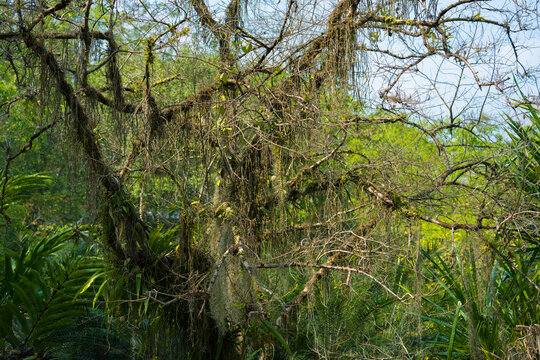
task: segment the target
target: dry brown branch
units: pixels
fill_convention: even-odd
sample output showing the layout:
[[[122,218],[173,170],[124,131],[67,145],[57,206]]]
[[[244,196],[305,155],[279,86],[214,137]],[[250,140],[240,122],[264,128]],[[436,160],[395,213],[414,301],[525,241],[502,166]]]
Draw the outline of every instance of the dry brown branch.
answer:
[[[320,279],[325,273],[318,273],[322,270],[336,270],[361,274],[373,281],[383,288],[386,292],[397,300],[403,302],[408,298],[412,299],[415,297],[411,294],[407,293],[400,297],[381,281],[368,272],[357,268],[342,266],[330,265],[335,262],[335,257],[329,264],[328,260],[325,264],[315,264],[299,262],[283,263],[267,263],[263,264],[249,265],[250,268],[266,269],[289,268],[293,267],[316,268],[320,269],[308,282],[300,294],[292,301],[287,305],[287,309],[292,306],[295,306],[294,303],[298,303],[307,297],[312,290],[314,283],[310,280],[316,279],[315,281],[321,280]],[[338,252],[335,256],[337,256]]]
[[[276,321],[276,326],[282,326],[284,321],[283,320],[287,321],[290,317],[292,312],[299,307],[306,298],[312,293],[315,286],[326,274],[330,266],[342,256],[340,253],[336,253],[330,257],[324,264],[320,266],[318,271],[316,271],[306,283],[304,287],[300,293],[293,298],[285,307],[283,311]]]

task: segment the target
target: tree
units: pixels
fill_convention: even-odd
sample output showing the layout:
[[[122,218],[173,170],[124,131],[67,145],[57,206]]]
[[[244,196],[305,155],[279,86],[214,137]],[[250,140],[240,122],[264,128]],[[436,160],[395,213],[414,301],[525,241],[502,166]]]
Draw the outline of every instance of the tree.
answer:
[[[497,132],[483,112],[491,87],[504,98],[512,96],[505,84],[508,67],[492,54],[508,49],[518,62],[523,39],[536,19],[535,9],[523,1],[501,7],[494,1],[376,1],[342,0],[335,3],[290,1],[275,5],[232,0],[225,6],[210,6],[202,0],[128,4],[63,0],[55,4],[2,1],[3,13],[0,28],[3,64],[15,78],[18,94],[3,104],[11,104],[31,93],[46,119],[61,120],[69,142],[76,147],[91,179],[89,186],[97,192],[102,245],[116,277],[124,286],[105,293],[130,300],[115,311],[128,313],[133,326],[147,329],[147,353],[157,356],[185,351],[186,357],[233,357],[272,342],[291,353],[284,335],[294,325],[299,311],[328,273],[342,273],[344,286],[350,286],[353,274],[397,302],[414,302],[414,292],[404,292],[394,278],[397,264],[387,267],[388,259],[419,258],[422,238],[455,237],[456,232],[478,240],[499,227],[497,222],[511,211],[514,193],[506,190],[507,179],[497,165]],[[236,336],[248,333],[253,325],[262,326],[272,338],[240,342]],[[378,99],[370,95],[369,79],[382,83]],[[453,85],[437,74],[457,70]],[[438,94],[440,104],[428,99]],[[487,89],[483,98],[475,89]]]

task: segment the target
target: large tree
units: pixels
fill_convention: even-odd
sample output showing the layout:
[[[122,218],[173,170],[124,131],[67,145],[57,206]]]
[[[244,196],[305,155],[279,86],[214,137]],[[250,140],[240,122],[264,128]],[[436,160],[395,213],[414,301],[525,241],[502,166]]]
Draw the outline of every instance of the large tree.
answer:
[[[331,272],[343,273],[343,283],[349,286],[351,277],[360,278],[399,302],[415,302],[415,294],[390,285],[396,259],[419,257],[419,237],[458,236],[480,242],[519,214],[519,199],[504,190],[507,179],[498,163],[496,136],[500,134],[488,114],[513,95],[512,70],[527,92],[527,81],[535,78],[523,49],[537,19],[537,8],[525,1],[362,1],[358,0],[257,2],[232,0],[226,4],[201,0],[159,2],[73,1],[56,2],[0,1],[1,66],[17,88],[17,95],[3,103],[7,109],[18,101],[31,100],[41,109],[34,136],[60,128],[65,144],[71,144],[88,170],[88,186],[94,191],[103,248],[125,289],[115,295],[130,301],[119,310],[129,312],[135,324],[143,309],[163,321],[138,326],[152,329],[149,353],[160,354],[184,351],[189,354],[235,356],[243,324],[262,321],[279,345],[287,347],[279,332],[286,330],[319,281]],[[9,156],[2,176],[8,177],[13,156]],[[174,236],[162,226],[174,226]]]

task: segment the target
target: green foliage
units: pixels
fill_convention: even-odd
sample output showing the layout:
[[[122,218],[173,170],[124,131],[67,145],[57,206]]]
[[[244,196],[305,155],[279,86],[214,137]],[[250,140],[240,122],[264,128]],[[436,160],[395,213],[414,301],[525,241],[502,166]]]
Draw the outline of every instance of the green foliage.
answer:
[[[5,254],[3,264],[5,271],[0,284],[0,288],[3,295],[1,301],[1,311],[2,317],[0,325],[7,336],[7,341],[13,348],[33,346],[37,351],[50,347],[54,332],[73,324],[74,318],[85,313],[85,303],[82,297],[76,296],[83,285],[87,282],[89,276],[100,269],[100,264],[93,259],[88,257],[71,258],[69,262],[65,262],[58,258],[61,252],[67,245],[74,235],[73,229],[66,229],[41,239],[33,239],[29,246],[23,246],[21,253],[11,255]]]
[[[539,249],[531,249],[531,252],[517,253],[513,260],[504,257],[492,263],[481,264],[489,270],[481,273],[477,267],[480,263],[471,250],[465,257],[455,254],[449,258],[443,258],[440,254],[422,251],[427,260],[426,269],[430,295],[423,298],[426,313],[422,316],[426,322],[426,333],[423,338],[433,355],[450,359],[469,358],[481,354],[488,359],[499,359],[519,345],[515,343],[521,335],[518,329],[538,323],[540,310],[539,305],[538,279]]]
[[[310,302],[310,306],[302,311],[290,330],[291,348],[296,355],[308,359],[340,359],[377,358],[391,354],[398,357],[403,355],[401,348],[395,346],[396,337],[401,335],[394,332],[396,323],[400,322],[403,309],[395,298],[390,296],[376,284],[361,278],[351,278],[347,284],[341,274],[329,274],[314,291],[313,297]],[[400,286],[401,276],[396,276],[390,287],[395,289]],[[399,310],[399,315],[394,318],[392,314]]]
[[[3,264],[4,271],[0,283],[0,291],[3,295],[0,301],[0,326],[10,349],[34,349],[38,354],[60,343],[56,333],[64,328],[75,324],[75,319],[85,314],[88,303],[89,287],[81,291],[92,275],[99,271],[102,265],[99,260],[93,257],[74,254],[67,247],[76,235],[73,229],[68,228],[41,238],[27,239],[28,245],[24,245],[21,251],[15,254],[4,253]]]
[[[426,251],[422,252],[429,262],[426,267],[429,282],[435,285],[434,295],[424,298],[426,313],[423,318],[432,324],[424,342],[431,345],[433,353],[449,358],[467,358],[480,349],[489,357],[502,355],[501,329],[496,308],[496,298],[499,289],[494,288],[496,276],[500,276],[495,265],[492,278],[485,283],[478,272],[476,260],[471,250],[466,258],[456,254],[447,260],[436,253],[431,254]]]
[[[506,115],[510,129],[507,133],[513,141],[513,151],[514,157],[511,159],[512,169],[516,181],[531,200],[531,205],[538,207],[540,198],[540,110],[535,107],[524,98],[524,102],[518,107],[525,110],[524,116],[530,121],[530,124],[524,125]]]
[[[4,347],[3,351],[14,356],[18,356],[47,353],[63,343],[67,334],[63,337],[58,335],[65,329],[76,324],[76,321],[86,314],[88,305],[93,296],[94,286],[100,286],[93,275],[100,272],[103,265],[101,260],[78,246],[81,239],[88,236],[87,232],[71,228],[65,228],[51,231],[46,234],[35,233],[31,234],[25,233],[12,239],[4,238],[0,262],[2,269],[0,276],[0,327],[3,335]],[[18,175],[7,178],[3,176],[0,182],[3,195],[2,211],[8,212],[20,203],[26,201],[38,190],[44,189],[51,181],[51,177],[42,173],[28,175]],[[3,224],[6,230],[17,224]]]
[[[430,119],[416,99],[402,97],[398,82],[394,100],[382,93],[384,109],[366,109],[370,101],[357,100],[352,86],[364,71],[352,58],[361,39],[350,26],[360,26],[373,44],[386,45],[385,33],[398,39],[416,33],[432,54],[452,59],[450,42],[458,33],[444,16],[409,19],[408,1],[388,1],[361,22],[359,2],[340,1],[328,23],[340,25],[305,43],[300,8],[292,0],[278,40],[248,36],[253,26],[241,19],[209,28],[197,3],[181,2],[124,4],[89,1],[86,20],[82,2],[64,2],[39,16],[40,7],[25,7],[19,24],[38,15],[39,23],[29,36],[15,32],[17,22],[6,21],[6,50],[1,59],[0,104],[7,104],[6,121],[0,125],[0,149],[9,156],[28,145],[36,129],[54,121],[58,128],[34,140],[33,150],[9,163],[9,173],[1,178],[4,239],[0,248],[0,326],[3,355],[16,358],[35,356],[54,358],[221,358],[233,358],[238,347],[245,358],[418,358],[427,355],[443,358],[499,357],[519,345],[519,327],[538,325],[538,235],[483,231],[508,214],[503,196],[499,192],[498,174],[491,169],[492,147],[501,145],[501,139],[485,141],[476,132],[500,133],[483,118],[469,122],[458,119]],[[523,127],[509,118],[515,150],[511,171],[529,199],[540,200],[540,121],[537,108],[522,104],[532,125]],[[95,235],[62,226],[82,219],[83,203],[103,201],[100,233],[103,247],[98,253],[92,242]],[[468,232],[490,239],[497,258],[444,252],[452,227],[452,245],[469,246]],[[56,144],[58,138],[83,150],[73,153],[78,169],[73,171]],[[235,3],[247,5],[241,17],[258,13],[246,1],[232,2],[227,8],[214,4],[206,11],[229,14]],[[31,59],[25,52],[38,52],[27,44],[39,30],[46,50]],[[86,176],[99,201],[85,199],[82,185],[71,179]],[[442,244],[441,251],[420,253],[419,249],[435,237]],[[190,30],[183,23],[200,18],[193,40],[181,38]],[[224,304],[223,316],[210,312],[214,297]],[[392,107],[407,107],[410,100],[416,111],[403,114]],[[418,62],[402,70],[422,70]],[[294,305],[291,318],[284,318],[290,304]],[[418,27],[433,18],[433,28]],[[421,60],[425,57],[403,55],[403,59]],[[76,95],[64,95],[70,83]],[[405,290],[414,296],[395,299]],[[332,264],[327,254],[341,254]],[[425,222],[416,239],[412,233]],[[428,92],[417,91],[419,102]],[[417,259],[410,257],[417,242]],[[454,101],[446,105],[453,114]],[[349,66],[356,75],[346,76]],[[472,20],[487,21],[478,14]]]
[[[509,253],[511,257],[506,256],[500,260],[500,275],[497,279],[498,301],[500,304],[500,314],[506,328],[510,330],[517,329],[521,326],[529,326],[540,323],[540,293],[538,289],[540,282],[540,247],[531,244],[531,239],[525,239],[528,235],[517,235],[519,238],[514,240]],[[509,339],[516,340],[519,334],[513,331]]]
[[[66,327],[56,332],[55,337],[60,341],[53,347],[49,348],[47,353],[50,358],[61,360],[90,360],[94,359],[113,360],[133,359],[137,357],[133,352],[133,347],[131,343],[131,337],[128,329],[124,327],[125,324],[115,321],[112,322],[107,319],[107,314],[101,310],[97,309],[87,310],[87,313],[84,317],[75,318],[75,325]]]
[[[29,199],[36,190],[43,189],[51,182],[52,178],[45,173],[35,173],[37,174],[25,175],[18,175],[7,178],[2,176],[0,183],[0,188],[3,195],[2,202],[0,205],[0,209],[4,211],[19,202]]]

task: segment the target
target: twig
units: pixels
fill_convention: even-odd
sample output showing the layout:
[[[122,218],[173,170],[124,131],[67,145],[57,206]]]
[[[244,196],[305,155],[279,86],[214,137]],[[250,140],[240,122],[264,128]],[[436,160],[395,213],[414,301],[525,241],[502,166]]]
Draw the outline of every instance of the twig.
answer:
[[[392,296],[402,303],[407,298],[413,298],[413,294],[407,293],[400,297],[381,281],[376,278],[372,275],[365,271],[360,269],[350,267],[342,266],[330,265],[334,261],[329,261],[333,259],[332,258],[324,264],[315,264],[299,262],[283,263],[276,263],[264,264],[250,265],[251,268],[260,268],[264,269],[297,267],[316,268],[330,270],[336,270],[345,271],[349,273],[358,273],[367,277],[376,283],[380,286]],[[307,286],[307,283],[304,289],[305,290]],[[299,294],[297,297],[301,295]]]

